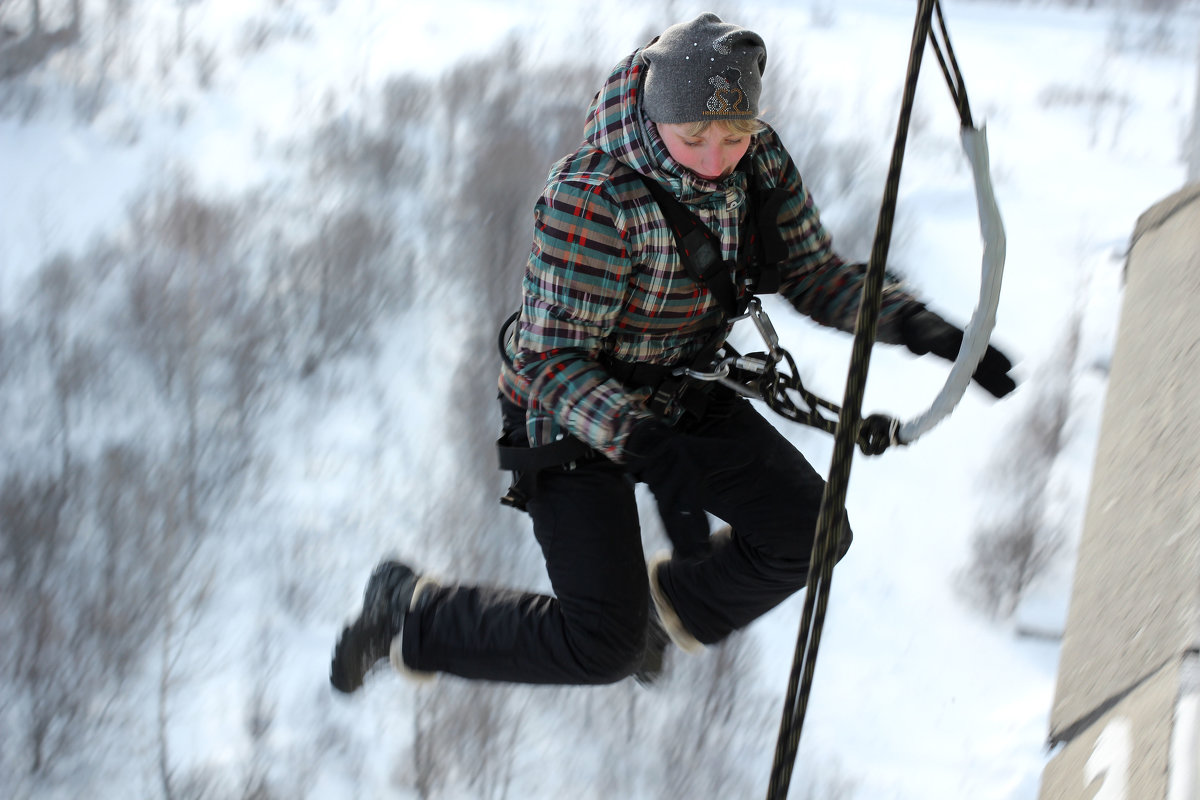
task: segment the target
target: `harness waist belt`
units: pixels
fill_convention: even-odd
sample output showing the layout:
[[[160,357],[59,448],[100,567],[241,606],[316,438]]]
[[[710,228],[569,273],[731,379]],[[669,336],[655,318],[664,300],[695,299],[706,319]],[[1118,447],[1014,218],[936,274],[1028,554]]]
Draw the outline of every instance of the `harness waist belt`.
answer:
[[[558,466],[593,456],[598,452],[585,442],[572,436],[567,436],[562,439],[546,445],[531,447],[526,444],[515,445],[510,444],[507,437],[501,437],[497,442],[499,466],[501,470],[520,472],[535,472],[550,466]]]

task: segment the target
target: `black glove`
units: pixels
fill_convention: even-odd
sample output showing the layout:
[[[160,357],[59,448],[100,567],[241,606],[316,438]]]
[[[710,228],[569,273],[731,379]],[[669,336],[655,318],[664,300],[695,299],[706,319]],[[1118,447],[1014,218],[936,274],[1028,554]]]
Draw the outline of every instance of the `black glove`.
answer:
[[[686,558],[702,557],[710,551],[709,525],[703,506],[702,496],[705,471],[703,467],[706,443],[694,436],[676,432],[658,419],[650,419],[636,425],[629,435],[625,448],[626,465],[633,476],[648,485],[656,500],[659,514],[677,555]]]
[[[957,358],[965,332],[946,321],[935,313],[921,307],[901,321],[901,335],[906,346],[917,355],[932,353],[952,362]],[[1012,368],[1011,361],[1000,351],[990,344],[972,376],[976,383],[997,398],[1007,395],[1017,386],[1015,380],[1008,374]]]

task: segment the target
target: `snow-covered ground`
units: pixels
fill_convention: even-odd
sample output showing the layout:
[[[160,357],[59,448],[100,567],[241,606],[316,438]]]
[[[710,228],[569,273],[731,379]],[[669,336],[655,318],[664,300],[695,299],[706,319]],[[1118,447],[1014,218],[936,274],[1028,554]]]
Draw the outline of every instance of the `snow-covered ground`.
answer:
[[[1054,639],[1022,637],[1018,630],[1059,631],[1065,620],[1072,556],[1070,547],[1009,620],[993,621],[967,604],[956,587],[976,528],[1007,514],[992,463],[1034,401],[1076,312],[1082,322],[1066,447],[1054,467],[1055,498],[1072,543],[1077,538],[1102,403],[1106,364],[1119,312],[1124,248],[1138,214],[1185,180],[1181,149],[1192,111],[1199,25],[1182,12],[1167,29],[1136,13],[955,0],[945,10],[977,121],[987,126],[997,193],[1008,236],[1005,285],[993,340],[1016,361],[1022,388],[1001,403],[972,388],[953,417],[910,447],[856,462],[847,503],[856,545],[837,571],[800,756],[802,764],[837,765],[860,799],[1029,800],[1037,795],[1058,652]],[[15,314],[25,278],[56,251],[73,252],[124,224],[126,203],[174,169],[185,168],[206,192],[231,194],[272,181],[284,164],[277,147],[333,108],[358,108],[389,77],[439,75],[461,57],[486,54],[513,33],[535,61],[611,64],[662,26],[711,8],[694,2],[581,4],[551,0],[380,3],[372,0],[249,3],[212,0],[185,7],[161,2],[134,3],[134,47],[155,48],[179,30],[212,48],[215,66],[202,87],[183,60],[167,72],[117,63],[108,102],[91,123],[80,122],[50,88],[41,112],[0,117],[0,312]],[[442,491],[454,479],[438,405],[451,401],[438,365],[452,361],[463,320],[406,315],[380,354],[364,398],[351,393],[319,420],[286,408],[280,413],[269,501],[276,535],[255,545],[258,557],[285,559],[300,546],[318,547],[326,562],[295,579],[313,612],[282,620],[249,567],[207,634],[224,644],[202,664],[218,681],[199,681],[177,712],[176,756],[208,763],[235,763],[245,752],[239,704],[252,680],[240,644],[254,640],[267,613],[273,630],[277,752],[323,754],[305,767],[311,797],[418,797],[391,762],[410,739],[416,694],[398,681],[373,684],[364,699],[330,701],[325,674],[329,648],[371,565],[386,547],[422,553],[422,515],[409,500]],[[794,96],[821,105],[832,139],[864,137],[882,164],[890,147],[915,5],[897,0],[775,1],[711,6],[726,18],[762,32],[769,48],[766,108]],[[900,197],[904,241],[895,263],[933,308],[961,324],[975,306],[980,250],[971,181],[959,148],[953,108],[931,55],[926,62]],[[946,375],[944,365],[879,346],[873,360],[865,408],[910,417],[926,406]],[[770,304],[782,341],[802,362],[809,388],[838,400],[851,342]],[[572,760],[590,734],[585,725],[546,725],[555,741],[539,738],[535,720],[522,733],[549,756],[522,755],[509,796],[541,796],[536,787],[570,785],[561,772],[590,770]],[[782,702],[801,605],[798,597],[753,626],[756,684]],[[826,437],[779,423],[820,469],[827,468],[832,447]],[[256,19],[278,31],[259,48],[247,48],[245,32]],[[763,751],[745,767],[766,777],[772,753]],[[781,128],[785,143],[799,145],[807,131]],[[582,781],[571,788],[580,798],[604,796]],[[770,737],[779,717],[770,707],[761,719]],[[330,729],[349,739],[311,744]]]

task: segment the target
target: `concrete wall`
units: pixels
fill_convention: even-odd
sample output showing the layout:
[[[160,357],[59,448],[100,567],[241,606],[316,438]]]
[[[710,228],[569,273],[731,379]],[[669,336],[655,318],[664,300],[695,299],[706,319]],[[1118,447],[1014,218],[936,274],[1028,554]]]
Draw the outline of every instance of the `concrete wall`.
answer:
[[[1193,102],[1192,120],[1186,148],[1188,169],[1187,176],[1189,181],[1200,181],[1200,50],[1197,50],[1197,73],[1195,85],[1195,96]]]
[[[1150,209],[1139,219],[1132,238],[1121,317],[1061,657],[1048,738],[1055,751],[1043,774],[1040,800],[1200,800],[1195,777],[1200,771],[1200,753],[1197,749],[1196,653],[1200,645],[1200,184],[1193,184]]]

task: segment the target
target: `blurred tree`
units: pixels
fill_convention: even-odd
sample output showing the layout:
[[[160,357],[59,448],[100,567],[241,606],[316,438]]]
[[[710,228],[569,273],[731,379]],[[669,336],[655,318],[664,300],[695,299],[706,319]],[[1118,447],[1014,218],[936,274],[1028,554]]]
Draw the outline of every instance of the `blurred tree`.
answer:
[[[1043,369],[1039,380],[1031,382],[1037,392],[989,470],[989,483],[997,493],[997,508],[988,510],[987,519],[972,535],[970,562],[958,575],[958,587],[967,599],[994,617],[1007,618],[1015,612],[1027,589],[1046,571],[1062,547],[1065,533],[1052,514],[1055,463],[1067,444],[1067,424],[1070,419],[1074,371],[1080,344],[1080,318],[1078,312],[1069,321],[1068,331],[1053,358]]]
[[[0,38],[0,80],[7,79],[26,72],[41,64],[55,52],[76,43],[79,39],[82,22],[82,0],[69,0],[52,4],[50,9],[45,8],[40,0],[27,0],[27,22],[24,28],[17,27],[19,23],[10,22],[8,42]],[[60,8],[65,8],[69,13],[69,20],[59,27],[47,28],[46,21],[48,16],[56,15]],[[0,5],[0,10],[9,10]]]

